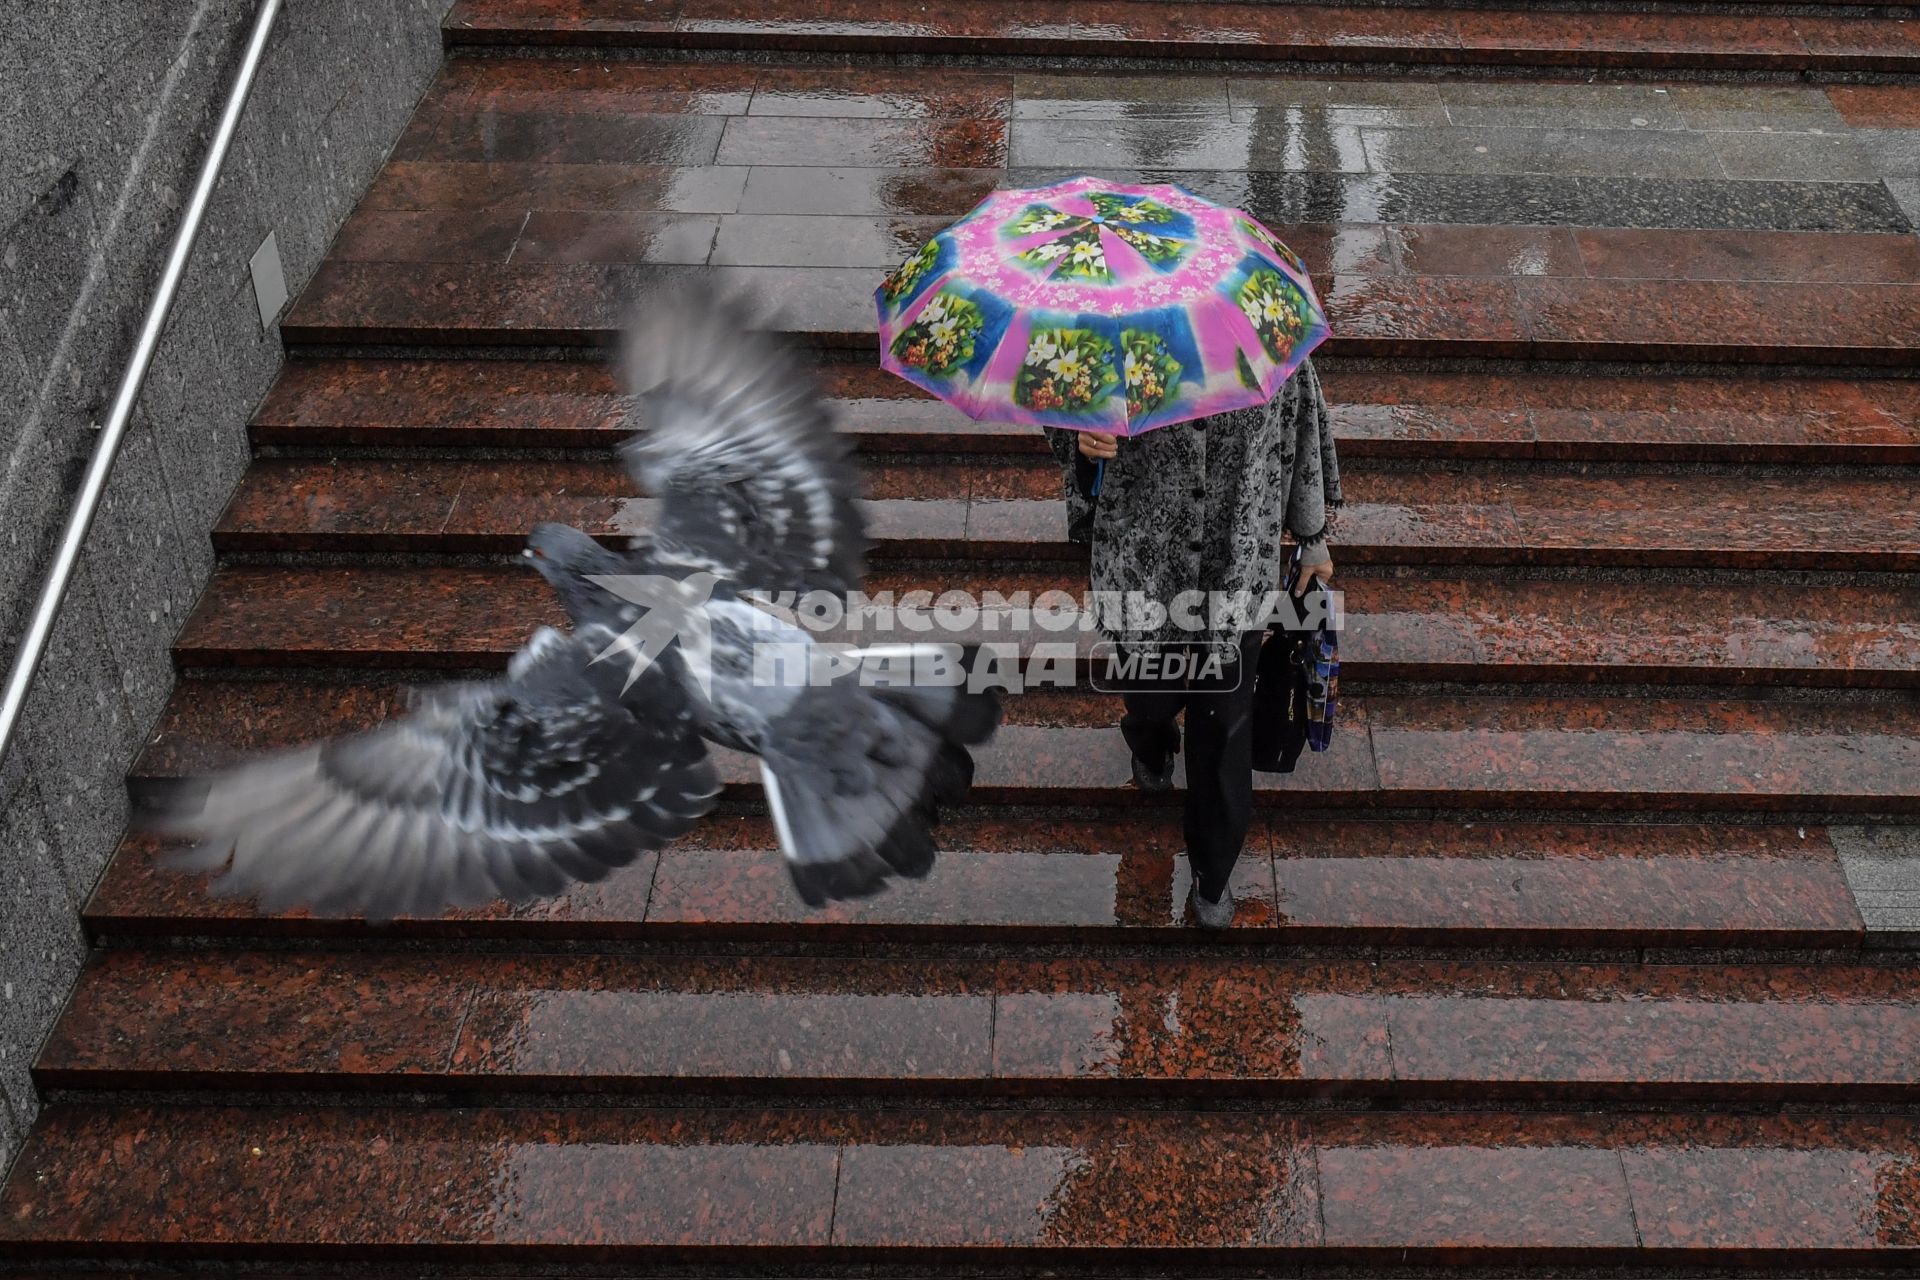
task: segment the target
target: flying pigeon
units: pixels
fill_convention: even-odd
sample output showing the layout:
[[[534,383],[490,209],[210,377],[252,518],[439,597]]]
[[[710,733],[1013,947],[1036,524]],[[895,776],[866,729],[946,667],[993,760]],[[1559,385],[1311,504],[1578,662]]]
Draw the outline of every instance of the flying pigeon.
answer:
[[[686,831],[715,804],[720,789],[708,742],[756,754],[781,849],[799,894],[809,905],[875,893],[893,876],[923,877],[933,864],[938,806],[960,800],[972,780],[971,752],[999,723],[997,696],[960,685],[872,680],[860,662],[823,665],[811,635],[750,601],[748,594],[857,589],[864,574],[865,527],[855,504],[859,474],[801,362],[735,303],[687,293],[656,303],[629,328],[622,360],[638,432],[620,448],[628,471],[661,499],[653,532],[619,552],[564,524],[539,525],[522,555],[554,588],[573,625],[570,634],[542,627],[512,659],[504,678],[435,690],[405,717],[371,730],[243,764],[192,789],[201,798],[158,816],[155,826],[196,841],[173,860],[186,869],[217,872],[215,892],[256,898],[269,911],[295,906],[377,920],[558,893],[573,881],[594,881]]]

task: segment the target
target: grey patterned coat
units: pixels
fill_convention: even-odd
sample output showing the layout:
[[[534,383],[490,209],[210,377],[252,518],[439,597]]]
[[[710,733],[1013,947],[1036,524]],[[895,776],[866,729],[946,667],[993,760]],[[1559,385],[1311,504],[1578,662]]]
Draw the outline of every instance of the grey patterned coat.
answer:
[[[1120,442],[1118,456],[1106,463],[1101,494],[1091,503],[1077,492],[1072,480],[1078,432],[1046,428],[1050,446],[1063,467],[1070,530],[1091,543],[1091,587],[1097,593],[1137,593],[1166,605],[1186,591],[1246,593],[1255,601],[1277,588],[1282,566],[1282,529],[1303,546],[1305,563],[1325,562],[1328,519],[1341,500],[1338,464],[1325,401],[1311,361],[1304,363],[1268,404],[1162,428]],[[1131,630],[1107,617],[1101,630],[1118,640],[1229,639],[1224,632],[1203,637],[1168,624],[1156,631]]]

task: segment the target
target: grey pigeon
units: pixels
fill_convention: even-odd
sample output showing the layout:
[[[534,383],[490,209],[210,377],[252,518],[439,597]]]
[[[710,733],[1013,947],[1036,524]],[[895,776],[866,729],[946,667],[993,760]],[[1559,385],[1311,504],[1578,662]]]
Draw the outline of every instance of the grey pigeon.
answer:
[[[932,867],[938,806],[962,798],[972,778],[970,747],[986,741],[999,721],[996,695],[953,685],[887,684],[852,668],[818,679],[812,637],[744,599],[742,593],[855,589],[864,573],[864,526],[854,502],[860,477],[804,366],[737,305],[688,293],[657,302],[630,329],[623,360],[640,432],[620,450],[633,476],[662,499],[654,531],[621,553],[564,524],[536,527],[524,555],[555,589],[574,626],[570,636],[543,627],[513,659],[504,679],[443,689],[391,725],[241,765],[198,786],[199,802],[165,814],[157,825],[198,841],[177,865],[221,873],[215,891],[256,897],[271,910],[297,905],[380,920],[502,899],[519,902],[602,876],[691,828],[720,791],[706,741],[759,755],[769,809],[797,890],[809,905],[875,893],[894,875],[921,877]]]

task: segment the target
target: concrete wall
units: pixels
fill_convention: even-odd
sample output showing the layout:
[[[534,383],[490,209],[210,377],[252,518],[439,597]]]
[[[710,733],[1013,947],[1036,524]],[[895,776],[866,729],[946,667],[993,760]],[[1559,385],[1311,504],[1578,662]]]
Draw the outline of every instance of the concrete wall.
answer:
[[[0,774],[0,1169],[37,1111],[27,1070],[83,959],[77,913],[121,835],[126,817],[122,777],[171,690],[170,644],[212,568],[209,532],[248,459],[244,424],[282,360],[276,333],[262,329],[247,263],[270,230],[275,233],[290,287],[296,294],[398,134],[440,60],[438,24],[449,0],[288,0],[157,361],[37,685],[20,738]],[[246,39],[255,0],[14,0],[0,34],[0,659],[9,662],[91,446],[92,427],[104,414]]]

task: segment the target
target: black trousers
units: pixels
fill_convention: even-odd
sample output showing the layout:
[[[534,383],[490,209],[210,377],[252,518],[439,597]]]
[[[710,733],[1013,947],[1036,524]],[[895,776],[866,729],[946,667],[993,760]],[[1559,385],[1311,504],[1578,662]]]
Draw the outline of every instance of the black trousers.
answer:
[[[1190,679],[1177,685],[1130,680],[1123,688],[1122,733],[1133,752],[1152,763],[1164,759],[1182,743],[1177,717],[1185,710],[1186,793],[1183,818],[1187,848],[1197,887],[1207,900],[1217,900],[1228,884],[1250,826],[1252,802],[1251,719],[1254,677],[1262,634],[1254,632],[1242,637],[1236,662],[1223,663],[1217,676]]]

